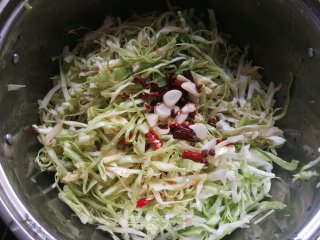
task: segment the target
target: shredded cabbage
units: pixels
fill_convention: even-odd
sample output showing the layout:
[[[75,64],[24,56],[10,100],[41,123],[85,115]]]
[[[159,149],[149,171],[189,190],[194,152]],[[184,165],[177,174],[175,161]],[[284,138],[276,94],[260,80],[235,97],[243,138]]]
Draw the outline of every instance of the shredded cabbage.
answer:
[[[16,84],[8,84],[7,87],[8,87],[8,91],[17,91],[21,89],[26,87],[26,85]]]
[[[39,132],[39,141],[44,145],[35,160],[43,171],[55,172],[55,185],[59,192],[59,198],[71,208],[83,223],[97,224],[99,229],[106,231],[115,239],[220,239],[239,228],[245,228],[260,213],[271,214],[270,210],[285,208],[283,203],[271,201],[270,196],[271,180],[277,176],[272,172],[274,163],[291,172],[297,168],[298,161],[287,162],[276,155],[276,148],[284,144],[283,132],[273,124],[282,117],[288,107],[288,101],[281,115],[274,116],[274,96],[280,86],[263,84],[257,67],[247,60],[246,54],[236,47],[228,46],[226,40],[218,34],[213,11],[209,11],[210,29],[190,10],[137,17],[122,22],[109,16],[97,31],[89,34],[72,50],[65,48],[60,59],[60,74],[54,79],[59,81],[40,103],[41,124],[33,127]],[[195,83],[202,88],[199,99],[195,99],[198,109],[193,121],[205,124],[208,130],[206,137],[192,145],[187,141],[174,139],[169,131],[159,136],[164,145],[157,150],[150,148],[146,134],[151,130],[145,118],[145,101],[140,97],[142,92],[149,91],[134,82],[134,77],[138,75],[159,87],[166,86],[166,74],[172,71],[182,76],[184,71],[190,71]],[[216,152],[208,157],[208,165],[181,157],[185,149],[196,152],[211,148]],[[143,208],[136,208],[139,201],[150,201]],[[306,178],[315,174],[306,172],[298,178]],[[209,119],[216,119],[216,125],[209,124]]]

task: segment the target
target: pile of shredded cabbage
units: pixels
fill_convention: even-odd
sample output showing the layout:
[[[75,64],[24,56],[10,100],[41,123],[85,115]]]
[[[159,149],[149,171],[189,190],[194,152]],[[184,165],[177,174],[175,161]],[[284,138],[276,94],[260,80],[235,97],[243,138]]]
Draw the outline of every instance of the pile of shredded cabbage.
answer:
[[[83,223],[97,224],[98,228],[111,234],[114,239],[220,239],[237,229],[248,227],[251,220],[261,213],[268,214],[275,209],[285,208],[284,203],[272,201],[269,193],[272,179],[276,177],[272,171],[274,163],[291,172],[297,168],[298,161],[287,162],[277,156],[276,149],[284,143],[283,132],[273,124],[286,113],[287,104],[283,109],[274,109],[274,95],[280,89],[271,82],[267,87],[263,82],[256,66],[246,59],[246,53],[226,42],[218,33],[213,11],[209,11],[209,21],[207,25],[195,16],[193,10],[159,13],[136,17],[124,22],[109,16],[98,30],[90,33],[72,50],[65,48],[60,59],[60,74],[53,79],[55,85],[40,103],[41,125],[33,125],[39,134],[39,139],[43,146],[36,159],[41,170],[55,173],[55,186],[59,192],[59,198],[71,208]],[[143,76],[148,83],[154,83],[161,87],[166,85],[165,75],[169,72],[181,74],[186,70],[191,71],[194,80],[202,89],[197,105],[197,112],[193,121],[206,125],[208,132],[205,138],[193,144],[187,141],[174,139],[170,133],[159,135],[164,146],[156,150],[149,146],[145,134],[151,129],[145,118],[147,111],[140,94],[147,90],[133,81],[135,75]],[[216,155],[207,157],[208,165],[180,157],[184,149],[199,153],[209,141]],[[137,209],[137,201],[143,198],[155,199],[145,206]],[[121,96],[124,92],[131,94],[125,101]],[[216,119],[216,126],[208,124],[209,119]],[[222,139],[220,143],[213,143],[213,139]]]

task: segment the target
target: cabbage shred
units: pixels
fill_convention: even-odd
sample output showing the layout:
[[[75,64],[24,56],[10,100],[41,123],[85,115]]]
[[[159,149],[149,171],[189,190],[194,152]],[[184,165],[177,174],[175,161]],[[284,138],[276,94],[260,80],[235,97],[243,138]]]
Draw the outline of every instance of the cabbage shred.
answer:
[[[277,156],[276,149],[284,143],[283,132],[274,125],[278,115],[273,107],[275,103],[274,95],[280,88],[272,83],[268,86],[263,83],[257,67],[247,60],[246,52],[227,43],[218,33],[213,12],[209,11],[209,28],[189,10],[173,12],[157,13],[133,18],[124,22],[108,16],[99,31],[87,35],[74,49],[65,48],[60,58],[60,74],[54,78],[55,86],[39,104],[41,124],[35,127],[39,134],[38,138],[43,145],[36,159],[41,170],[55,173],[55,186],[59,192],[59,198],[73,210],[84,224],[90,223],[107,232],[115,239],[220,239],[237,229],[248,227],[251,220],[259,214],[286,207],[283,203],[272,201],[269,193],[272,179],[276,177],[272,171],[274,163],[290,171],[297,169],[297,161],[287,162]],[[166,85],[166,74],[171,71],[181,75],[185,71],[190,71],[196,84],[202,87],[194,121],[205,125],[209,132],[205,139],[192,144],[187,141],[174,139],[170,133],[159,135],[164,146],[157,150],[150,148],[145,135],[150,129],[145,117],[145,101],[139,95],[146,90],[134,81],[134,76],[142,76],[148,82],[162,87]],[[215,155],[206,157],[210,166],[182,158],[182,153],[186,148],[198,153],[213,139],[221,139],[214,144]],[[138,200],[146,206],[137,209]],[[209,119],[215,119],[216,125],[209,124]],[[127,99],[122,98],[125,92]]]

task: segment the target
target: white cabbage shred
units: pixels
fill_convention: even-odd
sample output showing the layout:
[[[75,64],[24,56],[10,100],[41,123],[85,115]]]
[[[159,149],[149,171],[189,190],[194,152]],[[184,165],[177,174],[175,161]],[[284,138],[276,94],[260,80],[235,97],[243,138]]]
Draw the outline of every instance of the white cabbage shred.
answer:
[[[246,54],[238,48],[231,46],[218,34],[213,12],[209,11],[210,29],[191,11],[169,12],[134,18],[122,23],[109,15],[101,28],[90,34],[72,50],[65,48],[61,60],[59,81],[40,103],[41,124],[35,127],[39,134],[39,140],[44,145],[35,159],[42,170],[55,172],[59,198],[73,210],[83,223],[95,224],[116,239],[220,239],[237,229],[248,227],[251,220],[260,213],[271,214],[273,209],[282,209],[286,205],[271,200],[269,193],[272,179],[277,176],[272,172],[274,163],[290,171],[297,169],[298,161],[287,162],[276,155],[276,148],[284,144],[283,132],[275,125],[274,95],[280,88],[272,82],[269,87],[262,83],[258,68],[246,59]],[[169,72],[175,72],[182,80],[184,70],[190,70],[194,80],[202,89],[199,99],[192,98],[197,106],[194,121],[208,127],[205,137],[192,146],[186,141],[174,139],[169,131],[162,131],[160,137],[164,147],[157,150],[150,148],[145,134],[150,130],[145,117],[146,109],[140,95],[145,89],[133,81],[135,75],[142,76],[149,83],[153,83],[161,87],[166,84],[165,75]],[[203,149],[215,149],[215,156],[208,155],[208,165],[182,158],[183,149],[199,152]],[[137,200],[147,197],[151,202],[143,208],[136,208]],[[316,174],[307,172],[307,166],[297,178],[307,178]],[[209,119],[216,119],[216,126],[208,124]],[[125,92],[129,94],[127,99],[121,98]],[[161,130],[157,125],[155,129]]]

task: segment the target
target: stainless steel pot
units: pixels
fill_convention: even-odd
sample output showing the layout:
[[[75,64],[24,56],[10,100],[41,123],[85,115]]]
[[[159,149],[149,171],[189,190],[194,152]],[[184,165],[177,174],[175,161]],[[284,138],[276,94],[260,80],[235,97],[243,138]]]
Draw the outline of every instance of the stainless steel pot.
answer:
[[[73,45],[80,36],[66,35],[69,29],[79,26],[84,26],[94,30],[107,14],[125,17],[134,12],[139,13],[166,8],[166,1],[151,1],[138,0],[134,1],[96,0],[35,0],[30,2],[32,9],[24,8],[24,2],[16,0],[1,0],[0,5],[0,163],[0,212],[3,219],[20,239],[108,239],[105,233],[95,230],[94,226],[82,225],[66,206],[58,200],[54,190],[45,194],[53,180],[53,176],[36,170],[33,161],[39,146],[29,125],[37,122],[37,100],[43,97],[52,84],[49,78],[57,72],[58,65],[51,61],[51,57],[58,55],[66,44]],[[295,77],[292,102],[287,117],[278,124],[284,129],[288,142],[280,153],[285,159],[296,158],[305,163],[313,159],[320,154],[316,151],[320,145],[320,32],[320,5],[318,1],[287,0],[187,0],[171,0],[172,4],[187,8],[192,7],[203,13],[208,8],[215,8],[220,30],[231,34],[233,43],[242,46],[250,43],[250,53],[256,64],[263,66],[262,73],[267,81],[273,81],[283,84],[285,90],[290,71]],[[279,185],[279,181],[275,181],[273,188],[274,199],[283,200],[288,206],[285,210],[279,211],[260,224],[247,229],[236,231],[228,239],[297,239],[314,240],[320,236],[320,192],[315,187],[317,180],[292,184],[290,174],[276,169],[286,184]],[[8,92],[6,86],[10,84],[26,84],[25,88],[15,92]],[[285,91],[278,96],[280,105],[285,98]]]

